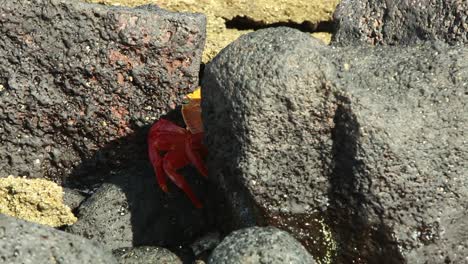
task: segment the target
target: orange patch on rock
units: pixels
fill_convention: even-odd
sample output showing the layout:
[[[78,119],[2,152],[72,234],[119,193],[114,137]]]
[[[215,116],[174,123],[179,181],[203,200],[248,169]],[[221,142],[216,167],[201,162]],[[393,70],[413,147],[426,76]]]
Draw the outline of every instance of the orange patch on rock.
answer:
[[[128,135],[128,134],[133,131],[129,128],[129,124],[128,122],[125,118],[129,113],[128,109],[123,107],[115,107],[111,106],[110,109],[112,116],[116,118],[118,123],[117,128],[117,135],[118,137],[122,137]]]
[[[133,67],[141,64],[141,61],[137,58],[132,58],[124,54],[117,50],[111,50],[109,53],[108,57],[110,65],[111,64],[115,64],[120,61],[121,62],[125,63],[127,66],[126,68],[128,69],[132,69]]]

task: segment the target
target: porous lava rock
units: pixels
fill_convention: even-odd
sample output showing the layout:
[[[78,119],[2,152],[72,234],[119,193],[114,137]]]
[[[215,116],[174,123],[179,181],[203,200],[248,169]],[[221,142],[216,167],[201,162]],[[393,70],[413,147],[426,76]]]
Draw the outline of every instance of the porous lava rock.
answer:
[[[80,235],[102,244],[106,249],[115,250],[122,248],[146,245],[164,247],[175,247],[188,244],[201,234],[209,229],[210,223],[207,218],[207,212],[203,209],[196,209],[186,195],[172,183],[168,183],[169,193],[163,192],[157,184],[152,166],[146,161],[137,161],[131,168],[115,171],[108,181],[98,188],[94,194],[79,206],[77,215],[78,221],[66,230],[71,233]],[[195,175],[195,169],[188,168],[181,171],[186,177],[191,187],[200,199],[207,198],[202,194],[207,194],[205,183],[200,175]]]
[[[199,12],[207,15],[207,39],[203,57],[203,62],[208,62],[222,49],[241,35],[245,34],[261,27],[265,27],[276,26],[280,24],[287,24],[300,27],[308,31],[314,31],[313,35],[318,37],[327,43],[330,43],[331,33],[331,27],[325,26],[330,24],[334,10],[340,0],[275,0],[277,1],[263,0],[248,1],[242,0],[216,0],[212,1],[200,0],[193,0],[189,1],[185,0],[83,0],[87,2],[102,3],[112,5],[121,5],[134,6],[152,3],[168,10],[180,12]]]
[[[343,263],[362,261],[366,263],[384,263],[464,262],[468,253],[466,231],[468,215],[468,179],[465,175],[468,152],[465,142],[464,126],[467,122],[468,51],[465,46],[450,46],[442,42],[428,43],[407,47],[328,47],[304,33],[289,28],[277,28],[258,31],[240,38],[225,49],[207,66],[202,84],[202,112],[206,131],[205,140],[210,151],[207,159],[210,179],[218,185],[224,202],[219,209],[219,215],[227,215],[221,223],[228,223],[227,230],[245,226],[270,224],[291,231],[319,261],[329,253],[336,241],[339,246],[336,261]],[[333,235],[328,240],[330,228]]]
[[[145,136],[141,128],[147,126],[176,104],[180,103],[183,97],[198,85],[199,70],[205,38],[205,17],[201,14],[175,13],[162,10],[154,6],[144,6],[139,8],[111,7],[66,0],[27,0],[23,1],[2,1],[0,9],[0,104],[0,176],[14,175],[36,177],[47,177],[60,182],[72,175],[80,176],[97,169],[112,168],[146,155]]]
[[[245,264],[264,263],[279,264],[283,263],[298,264],[316,264],[315,260],[307,251],[296,239],[286,232],[273,227],[252,227],[235,231],[225,238],[214,250],[208,259],[208,263],[213,264],[221,263],[230,264]]]
[[[332,39],[333,45],[346,45],[362,43],[375,44],[386,44],[390,45],[401,44],[412,44],[416,42],[431,40],[440,40],[452,44],[468,42],[468,1],[464,0],[447,0],[443,1],[435,0],[410,0],[406,1],[388,0],[357,0],[353,1],[341,1],[334,13],[334,20],[336,24],[336,32]]]
[[[176,264],[181,264],[183,263],[178,256],[173,253],[167,249],[158,247],[144,246],[139,247],[131,248],[125,248],[118,250],[114,251],[114,255],[118,258],[120,264],[140,264],[153,263]]]
[[[117,263],[111,253],[102,249],[98,243],[91,241],[79,236],[74,235],[46,226],[37,224],[0,214],[0,259],[2,263],[17,264],[58,263],[107,264]]]

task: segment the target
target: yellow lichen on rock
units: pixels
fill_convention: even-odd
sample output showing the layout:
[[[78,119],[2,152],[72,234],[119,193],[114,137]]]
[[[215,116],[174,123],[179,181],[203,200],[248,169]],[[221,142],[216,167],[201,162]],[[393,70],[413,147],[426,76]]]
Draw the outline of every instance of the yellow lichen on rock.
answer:
[[[156,4],[156,1],[154,0],[85,0],[85,2],[89,2],[102,4],[109,5],[114,5],[131,6],[131,7],[140,5],[149,4]]]
[[[314,37],[321,40],[326,44],[328,45],[331,41],[332,34],[331,33],[323,32],[315,32],[311,34]]]
[[[316,24],[322,21],[328,21],[332,20],[332,15],[336,7],[340,0],[280,0],[276,1],[264,0],[254,0],[250,1],[242,0],[84,0],[88,2],[99,3],[111,5],[116,5],[135,6],[145,4],[155,4],[165,9],[180,12],[195,12],[204,13],[207,18],[207,38],[202,60],[205,63],[212,59],[222,49],[242,35],[254,31],[252,30],[239,30],[226,27],[226,21],[238,17],[244,17],[256,22],[266,24],[270,24],[282,22],[294,22],[300,24],[304,22],[308,22],[312,24]],[[320,34],[313,35],[328,44],[331,38],[331,33],[320,32]]]
[[[29,179],[10,176],[5,178],[0,178],[0,213],[29,221],[51,226],[55,227],[65,225],[72,225],[77,219],[66,205],[63,204],[63,193],[62,188],[53,182],[42,179]]]

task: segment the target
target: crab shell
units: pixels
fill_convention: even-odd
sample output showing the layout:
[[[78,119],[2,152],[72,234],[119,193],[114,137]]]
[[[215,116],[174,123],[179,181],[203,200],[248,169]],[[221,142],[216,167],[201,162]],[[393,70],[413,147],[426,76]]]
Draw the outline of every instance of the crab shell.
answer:
[[[188,100],[182,107],[182,115],[187,128],[192,134],[200,133],[204,131],[203,126],[201,112],[201,89],[197,88],[192,94],[187,95]]]

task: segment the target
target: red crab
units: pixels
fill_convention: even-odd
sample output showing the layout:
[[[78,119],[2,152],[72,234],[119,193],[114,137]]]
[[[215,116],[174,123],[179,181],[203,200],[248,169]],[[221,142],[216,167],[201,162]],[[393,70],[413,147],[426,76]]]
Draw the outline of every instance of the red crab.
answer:
[[[149,159],[153,166],[159,186],[164,192],[168,192],[166,181],[166,177],[169,177],[177,186],[183,190],[197,208],[201,208],[202,204],[197,198],[182,175],[176,171],[192,163],[203,177],[207,177],[207,170],[203,162],[203,158],[207,155],[207,148],[202,144],[203,134],[203,128],[201,120],[200,95],[199,89],[188,96],[189,102],[182,107],[182,113],[187,129],[178,126],[170,121],[165,119],[161,119],[154,124],[149,131],[148,140],[148,147]]]

